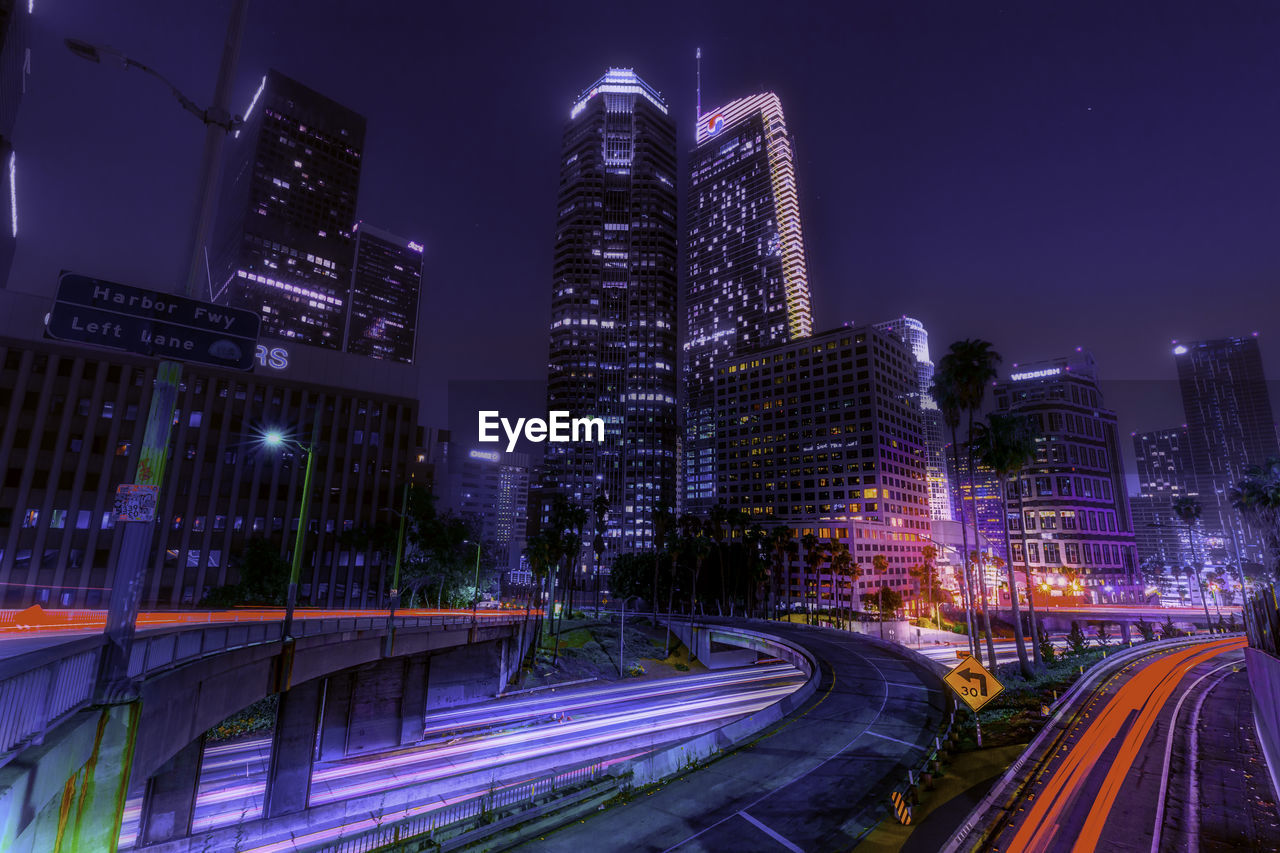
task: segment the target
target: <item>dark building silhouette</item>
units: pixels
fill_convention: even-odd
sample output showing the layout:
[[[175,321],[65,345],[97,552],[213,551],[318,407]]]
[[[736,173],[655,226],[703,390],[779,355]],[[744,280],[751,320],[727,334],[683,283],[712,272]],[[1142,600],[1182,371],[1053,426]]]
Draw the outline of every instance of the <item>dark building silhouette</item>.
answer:
[[[416,330],[422,278],[423,246],[419,243],[399,237],[362,222],[356,228],[356,242],[345,349],[350,353],[408,363],[415,361]]]
[[[212,300],[261,313],[261,335],[341,350],[348,317],[355,240],[353,232],[365,134],[364,117],[273,69],[266,76],[244,116],[245,124],[230,142],[231,153],[221,197],[214,243],[217,258],[211,263]]]
[[[653,546],[652,514],[656,506],[675,506],[677,405],[677,222],[675,125],[661,96],[630,69],[612,69],[585,90],[573,104],[563,137],[552,293],[547,402],[549,410],[566,410],[574,417],[599,417],[605,422],[605,441],[602,445],[548,444],[541,487],[533,490],[532,527],[537,528],[557,495],[590,512],[596,496],[605,495],[610,507],[605,540],[610,554]]]

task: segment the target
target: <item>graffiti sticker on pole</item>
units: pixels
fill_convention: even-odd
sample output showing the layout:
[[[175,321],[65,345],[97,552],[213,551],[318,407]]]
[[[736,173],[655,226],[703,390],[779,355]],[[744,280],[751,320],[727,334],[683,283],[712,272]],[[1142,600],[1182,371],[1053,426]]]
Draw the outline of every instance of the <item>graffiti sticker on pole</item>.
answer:
[[[131,484],[124,484],[117,487],[114,506],[115,515],[118,522],[154,522],[159,487],[155,485]]]
[[[944,678],[945,683],[975,712],[996,697],[1004,688],[994,675],[972,657],[967,657],[949,672]]]

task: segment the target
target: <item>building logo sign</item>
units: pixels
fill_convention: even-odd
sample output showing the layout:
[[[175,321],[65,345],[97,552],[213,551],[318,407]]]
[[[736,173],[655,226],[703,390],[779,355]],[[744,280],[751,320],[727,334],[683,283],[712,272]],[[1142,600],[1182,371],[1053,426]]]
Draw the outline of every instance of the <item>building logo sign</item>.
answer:
[[[499,462],[501,458],[500,452],[492,451],[471,450],[468,458],[493,462]]]
[[[256,346],[255,358],[260,366],[278,370],[287,369],[289,362],[289,352],[281,347],[270,347],[260,344]]]
[[[714,134],[718,132],[723,128],[724,122],[724,115],[721,113],[715,113],[708,117],[706,121],[706,129],[708,134]]]
[[[1055,367],[1020,373],[1010,375],[1010,380],[1015,382],[1036,379],[1045,378],[1058,375],[1062,372],[1062,368]]]

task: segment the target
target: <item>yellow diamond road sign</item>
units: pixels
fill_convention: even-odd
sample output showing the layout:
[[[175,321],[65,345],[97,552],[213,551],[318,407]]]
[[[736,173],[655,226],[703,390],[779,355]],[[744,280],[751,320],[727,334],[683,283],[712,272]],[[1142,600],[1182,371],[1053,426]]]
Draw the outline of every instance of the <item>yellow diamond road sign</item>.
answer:
[[[951,670],[943,679],[973,711],[977,711],[1003,691],[1003,686],[995,677],[974,658],[968,657]]]

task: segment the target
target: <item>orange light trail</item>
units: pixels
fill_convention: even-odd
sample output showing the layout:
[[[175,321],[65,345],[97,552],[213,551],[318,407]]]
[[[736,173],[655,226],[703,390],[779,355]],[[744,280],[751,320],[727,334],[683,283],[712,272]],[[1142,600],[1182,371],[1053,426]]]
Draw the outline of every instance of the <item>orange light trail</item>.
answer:
[[[1126,737],[1073,847],[1073,852],[1096,849],[1100,835],[1120,786],[1158,715],[1186,672],[1213,657],[1245,646],[1244,638],[1232,638],[1193,647],[1166,655],[1144,666],[1116,691],[1097,717],[1088,727],[1032,803],[1008,849],[1009,853],[1038,853],[1047,849],[1060,828],[1058,822],[1063,812],[1081,791],[1090,774],[1129,716],[1136,710],[1140,714]]]

